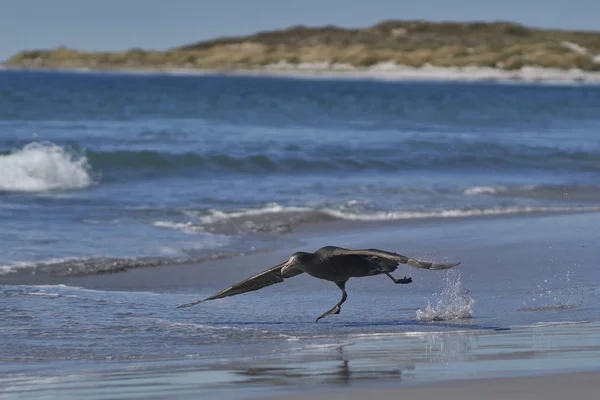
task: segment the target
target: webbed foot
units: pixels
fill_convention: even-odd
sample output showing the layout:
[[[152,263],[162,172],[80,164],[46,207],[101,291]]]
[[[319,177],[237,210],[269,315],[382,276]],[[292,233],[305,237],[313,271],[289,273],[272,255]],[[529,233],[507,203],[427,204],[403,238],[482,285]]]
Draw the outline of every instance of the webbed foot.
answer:
[[[335,314],[339,314],[341,310],[341,307],[337,305],[336,306],[321,315],[317,318],[315,322],[317,322],[328,315]]]
[[[412,277],[405,277],[401,279],[396,279],[393,281],[397,284],[408,284],[413,282]]]

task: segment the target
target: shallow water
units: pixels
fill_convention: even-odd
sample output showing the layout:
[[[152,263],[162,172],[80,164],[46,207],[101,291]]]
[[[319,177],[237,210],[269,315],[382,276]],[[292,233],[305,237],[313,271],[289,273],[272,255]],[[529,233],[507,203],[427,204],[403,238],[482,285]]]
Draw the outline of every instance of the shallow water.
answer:
[[[47,391],[58,397],[77,397],[84,393],[120,397],[125,384],[132,398],[146,398],[149,388],[143,383],[152,377],[158,392],[171,390],[185,397],[204,396],[246,398],[283,390],[292,392],[344,386],[410,384],[437,380],[534,374],[599,368],[598,339],[599,284],[593,236],[580,234],[587,227],[596,226],[600,213],[561,216],[500,218],[403,226],[394,225],[340,230],[335,239],[348,247],[357,241],[384,248],[401,247],[423,258],[461,259],[462,265],[450,271],[398,270],[397,275],[412,274],[414,283],[396,286],[384,276],[349,281],[349,298],[339,314],[315,323],[314,318],[338,300],[340,294],[335,285],[301,276],[257,292],[211,302],[178,311],[175,306],[222,290],[221,280],[233,282],[246,277],[273,256],[266,254],[221,261],[220,265],[166,266],[148,270],[147,291],[102,290],[62,285],[2,285],[2,367],[6,384],[16,392]],[[179,273],[175,268],[194,269],[198,286],[182,284],[180,290],[164,283],[166,275]],[[78,281],[87,286],[104,285],[99,277]],[[533,238],[520,224],[546,235]],[[306,237],[306,246],[329,235]],[[473,245],[484,226],[488,236]],[[135,275],[115,274],[135,284]],[[561,226],[561,230],[549,231],[548,226]],[[514,232],[503,236],[512,225]]]
[[[600,143],[597,139],[600,87],[468,84],[388,83],[361,81],[317,81],[231,77],[188,77],[39,73],[0,71],[0,273],[0,395],[26,397],[45,392],[50,397],[156,397],[168,392],[182,396],[259,397],[280,389],[408,382],[544,371],[598,368],[599,283],[596,234],[600,221]],[[211,294],[274,264],[296,249],[311,251],[326,244],[363,248],[377,247],[424,259],[463,262],[451,271],[423,271],[400,267],[396,276],[413,275],[412,285],[394,285],[386,276],[349,281],[349,298],[340,313],[315,324],[314,319],[340,299],[336,285],[301,276],[260,291],[176,311],[173,307]]]
[[[0,237],[4,250],[0,256],[0,272],[22,267],[49,269],[58,274],[90,273],[110,269],[114,260],[120,268],[155,265],[166,260],[190,261],[288,245],[281,233],[294,231],[298,226],[338,220],[404,220],[563,211],[600,208],[600,143],[597,139],[600,87],[513,85],[478,83],[397,83],[348,80],[304,80],[273,78],[52,73],[0,71]]]

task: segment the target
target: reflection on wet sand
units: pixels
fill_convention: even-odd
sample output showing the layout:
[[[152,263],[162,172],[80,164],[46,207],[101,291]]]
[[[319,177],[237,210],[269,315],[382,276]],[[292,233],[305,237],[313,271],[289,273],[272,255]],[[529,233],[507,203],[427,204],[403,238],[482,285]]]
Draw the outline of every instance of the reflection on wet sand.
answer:
[[[481,329],[450,332],[360,335],[344,338],[345,344],[317,343],[290,351],[276,351],[263,357],[251,357],[243,361],[209,361],[201,358],[185,360],[152,360],[109,363],[101,370],[77,370],[33,377],[16,374],[0,374],[0,393],[43,393],[54,398],[69,399],[83,398],[91,392],[104,394],[102,398],[123,398],[126,391],[136,398],[172,397],[209,398],[263,398],[266,392],[275,390],[280,394],[304,393],[330,388],[347,388],[388,387],[443,381],[553,373],[577,370],[600,370],[600,322],[582,323],[539,324],[508,330]]]
[[[251,364],[230,366],[230,370],[239,378],[234,382],[243,386],[260,385],[287,387],[350,386],[373,381],[383,381],[387,384],[414,383],[443,379],[460,379],[495,375],[506,376],[510,370],[505,362],[519,360],[523,370],[552,371],[568,366],[571,360],[581,363],[581,359],[587,359],[594,366],[600,367],[600,347],[595,340],[600,338],[600,323],[524,327],[516,330],[487,330],[380,336],[369,338],[362,337],[354,342],[335,347],[306,349],[290,355],[255,362]],[[580,341],[573,341],[573,337],[581,337]]]
[[[252,366],[234,371],[246,379],[236,382],[245,385],[253,384],[272,385],[302,385],[306,384],[319,385],[350,385],[353,381],[366,380],[392,379],[401,380],[403,372],[412,370],[416,367],[412,364],[399,365],[395,367],[388,365],[379,366],[364,360],[350,360],[344,349],[347,346],[340,346],[312,365],[308,363],[298,364],[294,367],[282,367],[272,366],[256,367]]]

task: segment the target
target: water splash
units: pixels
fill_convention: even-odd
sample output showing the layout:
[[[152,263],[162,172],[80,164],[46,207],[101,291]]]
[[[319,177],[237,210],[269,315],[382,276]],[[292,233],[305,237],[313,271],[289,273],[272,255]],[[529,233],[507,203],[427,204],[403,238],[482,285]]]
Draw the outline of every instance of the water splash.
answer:
[[[32,142],[23,147],[23,149],[16,150],[9,154],[0,155],[0,191],[15,192],[44,192],[54,190],[76,189],[86,187],[93,183],[87,158],[50,142]]]
[[[468,291],[463,286],[460,272],[453,270],[448,270],[446,274],[444,288],[440,294],[436,304],[432,306],[430,300],[424,309],[417,310],[416,314],[417,320],[425,322],[438,321],[442,321],[471,318],[473,314],[475,301],[472,297],[468,296]]]
[[[555,275],[552,279],[546,279],[531,293],[531,297],[523,302],[523,307],[518,311],[538,311],[565,310],[577,308],[583,304],[584,298],[584,292],[576,283],[573,279],[571,271],[569,269],[564,276]]]

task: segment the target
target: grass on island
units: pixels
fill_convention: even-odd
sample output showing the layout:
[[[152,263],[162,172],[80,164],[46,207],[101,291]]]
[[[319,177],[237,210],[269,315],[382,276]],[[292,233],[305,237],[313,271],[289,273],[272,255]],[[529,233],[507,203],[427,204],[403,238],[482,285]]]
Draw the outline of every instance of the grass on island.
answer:
[[[200,42],[164,51],[149,51],[138,49],[116,52],[86,52],[61,47],[51,50],[22,51],[6,61],[6,66],[45,68],[86,68],[102,70],[137,69],[251,69],[281,62],[293,64],[306,63],[330,63],[347,64],[356,67],[367,67],[383,62],[394,62],[401,65],[419,67],[427,64],[445,67],[477,66],[514,70],[527,66],[563,69],[577,68],[588,71],[600,71],[600,32],[569,31],[531,28],[508,22],[482,23],[435,23],[423,21],[385,21],[365,29],[348,29],[332,26],[314,28],[299,26],[283,30],[262,32],[244,37],[229,37]]]

